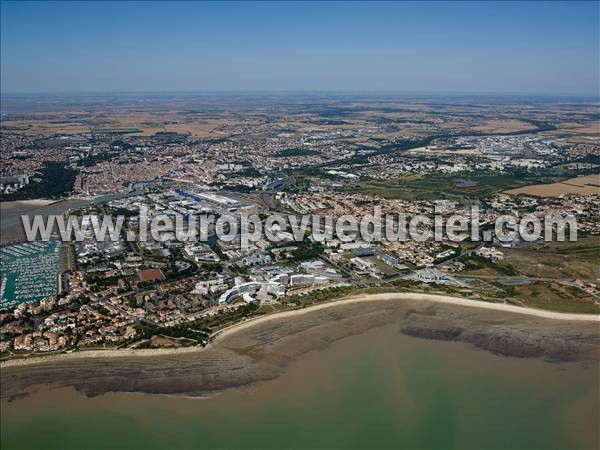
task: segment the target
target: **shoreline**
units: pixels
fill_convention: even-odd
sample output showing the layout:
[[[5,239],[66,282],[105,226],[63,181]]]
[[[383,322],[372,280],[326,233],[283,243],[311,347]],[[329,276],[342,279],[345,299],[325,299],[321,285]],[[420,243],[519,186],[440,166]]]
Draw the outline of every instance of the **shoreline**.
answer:
[[[394,302],[399,300],[427,302],[465,307],[516,314],[550,320],[600,323],[600,315],[594,314],[581,314],[556,312],[505,304],[488,302],[444,295],[417,293],[382,293],[378,294],[355,295],[325,302],[299,309],[274,313],[256,317],[233,324],[214,333],[213,337],[217,339],[204,347],[198,346],[179,348],[151,349],[126,349],[84,350],[52,355],[42,355],[8,360],[0,362],[0,369],[72,361],[83,359],[155,357],[196,353],[204,351],[212,347],[222,339],[246,329],[273,321],[300,316],[314,312],[347,305],[376,302]]]
[[[472,301],[444,296],[405,293],[401,294],[378,294],[349,297],[301,309],[255,317],[222,329],[216,333],[216,340],[205,347],[154,349],[93,350],[8,361],[1,368],[0,399],[17,400],[37,391],[71,387],[89,397],[102,395],[108,392],[121,392],[200,397],[277,378],[283,374],[292,363],[310,352],[324,350],[337,341],[385,326],[393,326],[397,332],[415,339],[451,342],[494,354],[499,357],[540,359],[548,363],[573,364],[595,368],[600,358],[600,319],[595,317],[543,312],[506,305]],[[567,320],[554,320],[549,317]]]

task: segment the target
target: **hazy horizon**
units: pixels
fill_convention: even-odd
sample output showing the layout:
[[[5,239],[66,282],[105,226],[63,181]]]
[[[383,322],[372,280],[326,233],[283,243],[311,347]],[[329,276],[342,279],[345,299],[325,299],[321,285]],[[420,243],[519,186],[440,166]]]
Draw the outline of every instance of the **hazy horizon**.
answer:
[[[3,95],[35,94],[188,93],[322,92],[450,95],[599,96],[598,51],[598,2],[516,2],[368,3],[356,2],[312,3],[291,2],[231,3],[132,2],[108,3],[20,2],[2,1],[1,90]]]
[[[4,91],[0,94],[5,97],[49,97],[72,96],[95,96],[99,97],[119,95],[130,96],[165,96],[169,95],[210,96],[265,95],[280,96],[309,95],[344,96],[369,96],[392,95],[398,98],[434,98],[438,97],[471,98],[567,98],[600,100],[596,94],[549,93],[521,92],[480,92],[458,91],[432,91],[354,90],[337,91],[333,90],[247,90],[209,90],[205,91],[195,90],[160,90],[131,91],[121,91],[117,90],[111,91],[68,91]]]

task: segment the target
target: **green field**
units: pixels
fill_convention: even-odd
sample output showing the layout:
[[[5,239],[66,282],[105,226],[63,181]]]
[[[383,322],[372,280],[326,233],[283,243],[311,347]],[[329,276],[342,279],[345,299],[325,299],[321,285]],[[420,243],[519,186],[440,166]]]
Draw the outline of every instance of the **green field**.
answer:
[[[596,304],[596,299],[591,295],[573,287],[551,282],[536,282],[527,285],[504,287],[510,295],[506,300],[511,303],[534,308],[568,313],[591,314],[600,314],[600,305]]]
[[[546,254],[568,256],[575,259],[588,261],[600,265],[600,236],[588,235],[590,236],[582,236],[581,232],[576,242],[553,242],[546,244],[541,248],[533,248],[528,251],[530,251],[537,255]]]
[[[135,128],[95,128],[91,130],[92,135],[93,134],[127,134],[138,133],[142,131],[141,129]]]
[[[541,176],[533,174],[524,175],[491,173],[484,172],[465,175],[430,174],[425,176],[414,176],[384,181],[371,180],[348,183],[341,190],[351,193],[373,195],[390,199],[398,199],[411,201],[418,200],[434,200],[445,199],[463,202],[467,202],[488,197],[497,192],[534,183],[548,183],[561,180],[565,176]]]

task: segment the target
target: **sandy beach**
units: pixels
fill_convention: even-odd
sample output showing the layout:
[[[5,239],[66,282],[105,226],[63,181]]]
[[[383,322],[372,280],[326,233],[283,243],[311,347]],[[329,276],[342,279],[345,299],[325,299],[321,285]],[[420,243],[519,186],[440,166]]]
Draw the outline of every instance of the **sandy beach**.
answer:
[[[17,398],[39,389],[73,387],[91,397],[108,392],[136,392],[191,396],[206,396],[229,389],[279,377],[290,364],[306,353],[327,348],[334,342],[384,326],[395,326],[399,333],[415,338],[446,341],[470,345],[495,354],[511,357],[538,358],[555,362],[576,362],[597,364],[600,359],[600,329],[598,316],[556,313],[437,295],[402,293],[350,297],[297,310],[257,317],[221,330],[211,344],[204,348],[79,351],[73,353],[4,362],[1,367],[0,397]]]
[[[600,322],[600,315],[564,313],[548,311],[505,304],[499,304],[450,296],[410,293],[383,293],[349,297],[308,307],[303,309],[278,313],[259,317],[241,323],[235,324],[216,333],[216,335],[224,336],[228,334],[238,332],[242,329],[256,325],[265,321],[309,313],[345,304],[353,304],[365,302],[405,300],[421,300],[439,303],[463,306],[521,314],[548,319],[559,320],[591,322]]]
[[[421,301],[489,310],[554,320],[576,322],[600,323],[600,315],[564,313],[541,310],[505,304],[492,303],[449,296],[414,293],[384,293],[346,297],[296,310],[270,314],[253,318],[237,323],[218,331],[213,335],[218,341],[226,337],[250,328],[273,321],[296,317],[346,305],[377,302],[410,301]],[[34,356],[24,359],[16,359],[0,362],[0,368],[4,368],[81,359],[111,358],[120,357],[153,357],[177,354],[199,353],[214,344],[204,347],[195,346],[195,347],[152,349],[120,349],[98,350],[84,350],[56,355]]]
[[[57,200],[45,199],[32,199],[28,200],[21,200],[17,202],[24,205],[40,206],[44,206],[57,202]]]

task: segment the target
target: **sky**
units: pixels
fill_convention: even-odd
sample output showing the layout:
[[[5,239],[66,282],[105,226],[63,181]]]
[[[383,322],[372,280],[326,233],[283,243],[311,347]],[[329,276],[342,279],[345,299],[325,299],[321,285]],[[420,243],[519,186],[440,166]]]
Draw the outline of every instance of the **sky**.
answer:
[[[429,93],[459,93],[599,96],[599,2],[438,2],[428,3],[394,2],[369,3],[355,2],[265,2],[261,3],[131,2],[15,2],[1,1],[1,93],[140,92],[285,91],[383,91]]]

